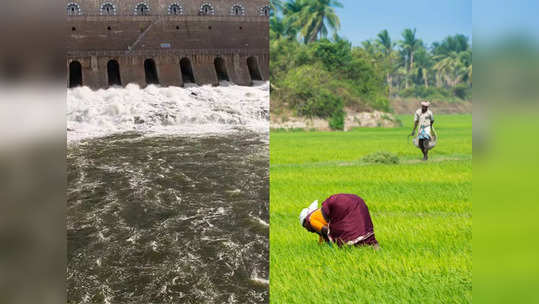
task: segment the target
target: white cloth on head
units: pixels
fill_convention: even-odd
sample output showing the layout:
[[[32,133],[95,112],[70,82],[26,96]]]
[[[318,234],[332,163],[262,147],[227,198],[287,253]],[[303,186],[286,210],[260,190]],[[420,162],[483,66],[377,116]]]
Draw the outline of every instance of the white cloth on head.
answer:
[[[303,225],[303,223],[307,216],[318,208],[318,200],[316,200],[312,203],[311,203],[309,207],[305,208],[301,211],[299,216],[300,224],[301,225]]]

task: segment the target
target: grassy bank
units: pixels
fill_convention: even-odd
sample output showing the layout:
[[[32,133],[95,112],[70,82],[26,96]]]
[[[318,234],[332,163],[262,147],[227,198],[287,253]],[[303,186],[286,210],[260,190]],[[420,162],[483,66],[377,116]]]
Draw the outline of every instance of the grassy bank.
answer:
[[[411,116],[401,116],[404,128],[386,129],[359,129],[348,132],[272,132],[270,144],[271,161],[270,216],[271,303],[471,303],[471,232],[472,122],[471,115],[438,115],[436,124],[440,137],[439,146],[434,149],[429,162],[419,162],[421,152],[406,140],[411,130]],[[376,236],[382,248],[378,253],[366,248],[341,249],[316,244],[317,237],[300,227],[297,216],[300,210],[315,199],[323,202],[330,194],[343,193],[357,193],[366,200],[373,218]],[[400,165],[372,165],[361,162],[363,156],[378,151],[388,151],[400,156]]]

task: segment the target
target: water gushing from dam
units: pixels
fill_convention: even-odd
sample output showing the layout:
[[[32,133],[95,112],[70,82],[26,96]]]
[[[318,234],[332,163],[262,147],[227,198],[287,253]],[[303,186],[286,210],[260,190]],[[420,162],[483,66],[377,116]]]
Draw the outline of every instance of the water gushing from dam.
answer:
[[[67,162],[68,169],[67,208],[68,263],[67,290],[69,303],[267,303],[269,270],[269,179],[268,131],[269,127],[269,92],[267,83],[261,83],[254,87],[192,87],[186,88],[132,87],[95,91],[83,87],[68,91],[67,112],[68,137]]]
[[[172,87],[164,88],[152,85],[142,89],[135,85],[131,84],[124,88],[115,88],[93,91],[86,87],[80,87],[68,90],[67,99],[67,130],[69,142],[131,131],[147,135],[181,134],[185,135],[194,134],[228,133],[240,130],[248,130],[258,133],[269,132],[269,82],[256,82],[255,86],[249,87],[233,85],[227,82],[222,82],[219,87],[193,85],[186,88]]]

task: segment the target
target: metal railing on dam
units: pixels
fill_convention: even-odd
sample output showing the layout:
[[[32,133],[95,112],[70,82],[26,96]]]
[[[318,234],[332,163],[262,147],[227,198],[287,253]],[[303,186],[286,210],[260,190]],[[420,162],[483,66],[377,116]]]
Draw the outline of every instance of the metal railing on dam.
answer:
[[[249,55],[251,54],[268,55],[270,50],[265,49],[237,48],[235,49],[166,49],[144,50],[136,50],[132,51],[126,50],[77,50],[67,51],[67,57],[85,57],[98,56],[96,57],[107,56],[113,57],[116,56],[150,56],[173,55],[181,56],[198,55],[233,55],[237,54],[242,55]]]
[[[133,14],[113,15],[85,14],[81,15],[67,16],[66,19],[67,22],[76,21],[145,21],[153,21],[156,19],[163,19],[167,21],[194,21],[203,22],[207,21],[230,22],[269,22],[269,16],[229,16],[187,15],[135,15]]]

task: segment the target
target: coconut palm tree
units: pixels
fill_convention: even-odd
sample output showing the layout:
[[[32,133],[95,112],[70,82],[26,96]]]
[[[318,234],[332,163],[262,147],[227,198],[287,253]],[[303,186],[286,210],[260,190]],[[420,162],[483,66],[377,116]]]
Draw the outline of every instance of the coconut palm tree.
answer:
[[[414,73],[420,77],[423,81],[423,85],[427,88],[429,87],[429,74],[431,74],[432,62],[432,58],[427,49],[422,45],[416,52],[414,56]]]
[[[459,53],[459,61],[461,62],[462,68],[460,79],[466,81],[471,87],[472,81],[472,52],[470,48],[466,50]]]
[[[422,41],[416,37],[416,28],[412,29],[405,29],[402,34],[403,40],[399,42],[403,52],[405,61],[405,65],[409,74],[410,74],[414,67],[414,56],[416,51],[423,45]],[[409,87],[409,75],[405,79],[405,88]]]
[[[453,51],[445,55],[438,55],[433,58],[438,62],[434,65],[434,69],[437,71],[437,75],[439,82],[447,84],[447,86],[452,87],[456,86],[456,81],[459,67],[458,56],[458,52]]]
[[[270,25],[270,39],[273,40],[277,40],[286,35],[286,27],[282,19],[274,15],[274,16],[270,17],[269,23]]]
[[[469,45],[469,40],[467,36],[460,34],[455,35],[446,37],[442,42],[434,42],[432,46],[433,46],[432,51],[433,55],[446,55],[453,51],[458,53],[469,50],[470,46]]]
[[[378,33],[376,42],[382,47],[382,50],[385,56],[389,56],[393,50],[393,48],[395,44],[392,42],[388,32],[386,28],[384,30],[379,33]]]
[[[287,16],[298,15],[301,10],[306,6],[307,2],[307,0],[289,0],[282,6],[283,10],[283,14]]]
[[[300,29],[300,33],[303,38],[305,43],[313,42],[320,38],[327,38],[328,32],[328,27],[332,29],[334,33],[340,29],[340,21],[334,9],[338,7],[343,7],[339,0],[292,0],[292,4],[302,8],[297,15],[294,25]]]
[[[472,66],[471,64],[467,67],[466,71],[467,75],[467,81],[470,86],[472,86]]]
[[[282,0],[270,0],[270,15],[273,16],[278,12],[282,10],[283,8],[283,4]]]
[[[361,42],[362,47],[365,52],[371,59],[375,59],[377,56],[378,51],[377,49],[377,45],[371,40],[366,40]]]
[[[388,90],[389,96],[391,96],[392,90],[392,81],[393,59],[392,61],[393,54],[393,50],[395,43],[391,41],[391,37],[390,37],[388,32],[385,28],[384,30],[380,32],[377,36],[377,40],[376,41],[380,47],[384,56],[384,62],[386,73],[386,82],[388,86]]]
[[[284,30],[285,36],[287,36],[291,39],[296,39],[300,30],[301,30],[301,26],[298,21],[299,15],[303,8],[306,6],[307,0],[289,0],[282,5],[283,20],[282,21],[284,25]]]
[[[464,80],[468,82],[471,86],[472,68],[471,57],[472,55],[471,50],[461,51],[462,52],[453,51],[434,56],[433,59],[437,61],[433,68],[437,71],[437,78],[451,87],[455,87],[459,83]]]

